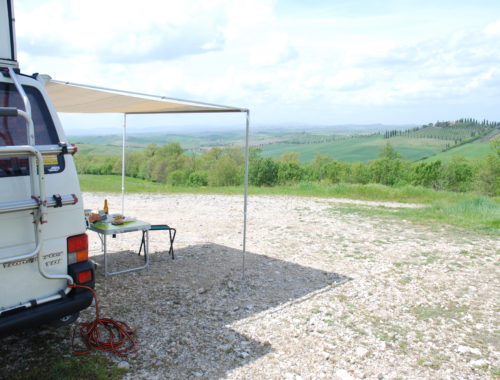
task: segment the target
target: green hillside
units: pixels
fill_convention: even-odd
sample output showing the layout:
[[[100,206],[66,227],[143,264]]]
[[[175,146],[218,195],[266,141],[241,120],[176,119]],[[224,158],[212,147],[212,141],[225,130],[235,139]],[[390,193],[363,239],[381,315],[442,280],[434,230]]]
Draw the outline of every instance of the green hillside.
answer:
[[[79,154],[107,155],[122,155],[122,149],[121,142],[119,145],[105,144],[96,144],[74,143],[77,145]],[[127,152],[142,150],[143,148],[127,145]]]
[[[354,162],[366,162],[378,158],[381,149],[388,141],[401,154],[403,159],[412,161],[440,159],[447,162],[453,155],[461,155],[470,159],[483,158],[491,151],[487,142],[499,132],[500,123],[485,121],[479,122],[473,119],[461,119],[453,122],[438,122],[407,129],[397,129],[363,135],[347,135],[332,131],[298,131],[284,130],[253,133],[251,137],[251,146],[260,148],[264,157],[279,158],[283,153],[298,152],[300,162],[311,162],[317,154],[328,155],[339,161]],[[151,144],[163,145],[176,142],[187,152],[198,155],[214,147],[244,146],[244,135],[240,132],[206,133],[187,134],[131,135],[127,136],[127,152],[139,151]],[[121,155],[122,137],[117,135],[111,136],[79,136],[70,138],[70,142],[76,143],[81,154],[106,155]]]
[[[282,154],[286,152],[295,152],[299,153],[299,159],[303,162],[309,162],[314,159],[316,154],[324,154],[329,155],[339,161],[356,162],[366,162],[379,157],[380,150],[385,145],[388,140],[379,135],[365,137],[353,137],[341,140],[324,143],[310,144],[292,144],[280,143],[263,146],[263,156],[277,158]],[[443,148],[443,144],[433,139],[421,138],[423,139],[409,139],[402,136],[398,136],[390,139],[392,145],[406,160],[419,160],[425,157],[441,152]]]
[[[425,161],[431,161],[440,160],[444,162],[448,162],[453,156],[463,156],[468,159],[481,159],[487,156],[488,154],[493,152],[489,143],[490,142],[473,142],[456,147],[451,149],[444,152],[441,152],[433,156],[426,158]]]
[[[127,148],[129,151],[145,149],[149,144],[165,145],[171,143],[179,143],[184,149],[198,153],[203,151],[212,147],[220,147],[244,144],[244,135],[240,132],[230,132],[208,133],[179,134],[160,134],[128,135],[126,139]],[[69,141],[77,145],[81,153],[104,154],[114,155],[121,154],[122,139],[122,135],[107,135],[103,136],[70,136]],[[264,144],[285,140],[289,140],[295,134],[283,133],[252,133],[252,140],[255,145]]]
[[[326,154],[340,161],[355,162],[359,161],[366,162],[377,158],[382,147],[388,142],[401,154],[403,159],[407,160],[416,161],[429,158],[441,157],[445,160],[454,155],[459,154],[471,159],[485,157],[489,151],[487,140],[498,132],[499,122],[480,121],[470,118],[453,121],[431,123],[420,127],[386,131],[382,134],[346,138],[345,136],[338,136],[325,142],[321,141],[315,143],[313,134],[304,133],[292,139],[274,144],[263,146],[263,155],[268,157],[275,158],[286,152],[299,152],[299,159],[303,162],[309,162],[314,159],[316,154]]]

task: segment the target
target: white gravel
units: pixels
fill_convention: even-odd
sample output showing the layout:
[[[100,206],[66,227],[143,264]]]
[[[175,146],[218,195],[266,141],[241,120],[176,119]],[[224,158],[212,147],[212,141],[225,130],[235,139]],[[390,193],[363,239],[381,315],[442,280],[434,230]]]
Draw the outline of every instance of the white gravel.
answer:
[[[103,316],[127,322],[135,331],[139,351],[126,359],[113,358],[120,367],[129,369],[125,379],[493,379],[499,376],[499,243],[498,236],[479,234],[451,227],[418,225],[401,219],[352,212],[353,207],[383,207],[387,209],[409,206],[395,203],[371,202],[279,196],[252,196],[249,201],[248,250],[245,260],[245,278],[242,277],[242,196],[179,194],[171,195],[127,194],[125,214],[154,224],[167,223],[178,229],[175,245],[176,259],[168,257],[167,232],[150,232],[151,265],[149,269],[104,279],[101,265],[97,272],[97,289]],[[132,252],[139,247],[140,233],[129,233],[110,240],[112,270],[139,263],[143,259]],[[85,208],[102,209],[104,194],[85,193]],[[98,237],[90,232],[90,241],[95,261],[102,264]],[[107,196],[111,212],[121,212],[120,196]],[[86,321],[94,318],[92,307],[82,314],[81,319]]]
[[[252,196],[249,202],[249,219],[245,279],[242,278],[242,196],[180,194],[176,195],[127,195],[125,214],[154,223],[166,223],[178,228],[175,246],[177,257],[173,262],[166,253],[167,240],[164,232],[151,232],[152,263],[149,270],[99,280],[98,291],[106,314],[135,326],[139,350],[129,361],[131,369],[126,378],[217,379],[358,379],[489,379],[499,375],[498,312],[499,286],[498,265],[499,239],[453,228],[417,225],[406,221],[342,212],[338,206],[350,201],[333,199],[278,196]],[[113,242],[118,250],[136,249],[139,235],[121,235]],[[103,194],[84,194],[86,207],[101,208]],[[116,254],[116,263],[139,259],[130,253]],[[120,210],[120,197],[109,197],[111,212]],[[408,207],[402,204],[359,202],[367,206]],[[93,248],[98,248],[98,240],[92,236]]]

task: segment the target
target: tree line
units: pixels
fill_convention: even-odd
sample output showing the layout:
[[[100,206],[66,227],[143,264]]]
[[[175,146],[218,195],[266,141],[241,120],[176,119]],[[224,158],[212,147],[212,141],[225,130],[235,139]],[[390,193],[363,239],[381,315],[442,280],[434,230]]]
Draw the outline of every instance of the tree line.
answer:
[[[388,141],[381,150],[379,158],[366,163],[359,162],[353,163],[338,161],[327,155],[317,154],[314,160],[309,163],[301,163],[297,152],[285,153],[277,159],[263,157],[260,147],[251,149],[249,160],[249,184],[257,186],[291,185],[304,182],[317,182],[325,184],[347,183],[360,184],[376,183],[391,186],[408,184],[427,187],[437,190],[449,190],[458,192],[477,191],[487,195],[500,196],[500,140],[496,140],[491,143],[494,150],[485,159],[472,161],[456,155],[449,161],[413,162],[404,160]],[[151,144],[144,151],[127,154],[125,171],[127,176],[178,186],[233,186],[243,184],[244,176],[245,157],[243,149],[234,147],[224,148],[214,148],[198,156],[187,154],[178,143],[171,143],[161,146]],[[120,156],[102,155],[76,155],[77,171],[82,174],[120,174],[122,165]]]
[[[454,140],[456,144],[465,140],[465,139],[470,140],[484,135],[495,129],[500,127],[500,122],[484,120],[480,121],[472,118],[464,118],[454,121],[439,121],[412,128],[397,130],[386,130],[383,137],[388,140],[393,137],[402,136],[409,138],[429,138],[445,140]]]

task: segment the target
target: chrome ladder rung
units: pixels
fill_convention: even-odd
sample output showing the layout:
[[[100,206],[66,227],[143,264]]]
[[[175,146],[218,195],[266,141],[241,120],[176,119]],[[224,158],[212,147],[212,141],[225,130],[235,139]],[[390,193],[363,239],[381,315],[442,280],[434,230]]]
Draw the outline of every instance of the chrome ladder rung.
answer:
[[[13,212],[34,210],[38,208],[40,204],[39,198],[34,197],[31,199],[23,201],[5,202],[0,202],[0,214]],[[75,194],[68,194],[66,195],[61,195],[61,206],[72,205],[76,204],[79,200]],[[53,196],[47,198],[46,207],[58,207],[56,198]]]

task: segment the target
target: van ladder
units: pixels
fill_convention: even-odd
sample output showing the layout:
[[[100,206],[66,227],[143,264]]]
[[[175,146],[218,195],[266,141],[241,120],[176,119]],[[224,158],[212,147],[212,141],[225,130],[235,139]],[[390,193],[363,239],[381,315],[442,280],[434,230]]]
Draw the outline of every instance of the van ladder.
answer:
[[[15,117],[20,116],[24,118],[27,124],[28,145],[10,146],[0,147],[0,157],[28,156],[29,162],[29,172],[32,198],[30,200],[15,202],[4,202],[0,203],[0,213],[6,213],[27,210],[32,210],[33,216],[35,243],[35,248],[31,251],[24,254],[8,257],[0,259],[0,264],[29,259],[38,255],[38,267],[41,274],[48,279],[66,279],[69,285],[73,283],[72,277],[67,274],[49,274],[44,267],[42,258],[43,232],[43,224],[47,222],[45,218],[47,207],[60,207],[66,204],[74,204],[78,202],[76,195],[69,195],[65,196],[55,195],[48,201],[46,197],[45,184],[45,173],[43,156],[42,152],[35,147],[35,140],[34,125],[31,115],[31,106],[28,98],[23,88],[17,79],[17,75],[12,68],[9,68],[9,74],[23,100],[26,111],[10,107],[0,107],[0,116],[9,117]],[[59,150],[52,146],[43,146],[43,150],[48,153],[54,153]],[[62,154],[69,153],[68,148],[66,144],[60,144],[59,149]],[[66,295],[71,289],[67,288],[63,291]],[[60,298],[60,294],[54,296]]]

